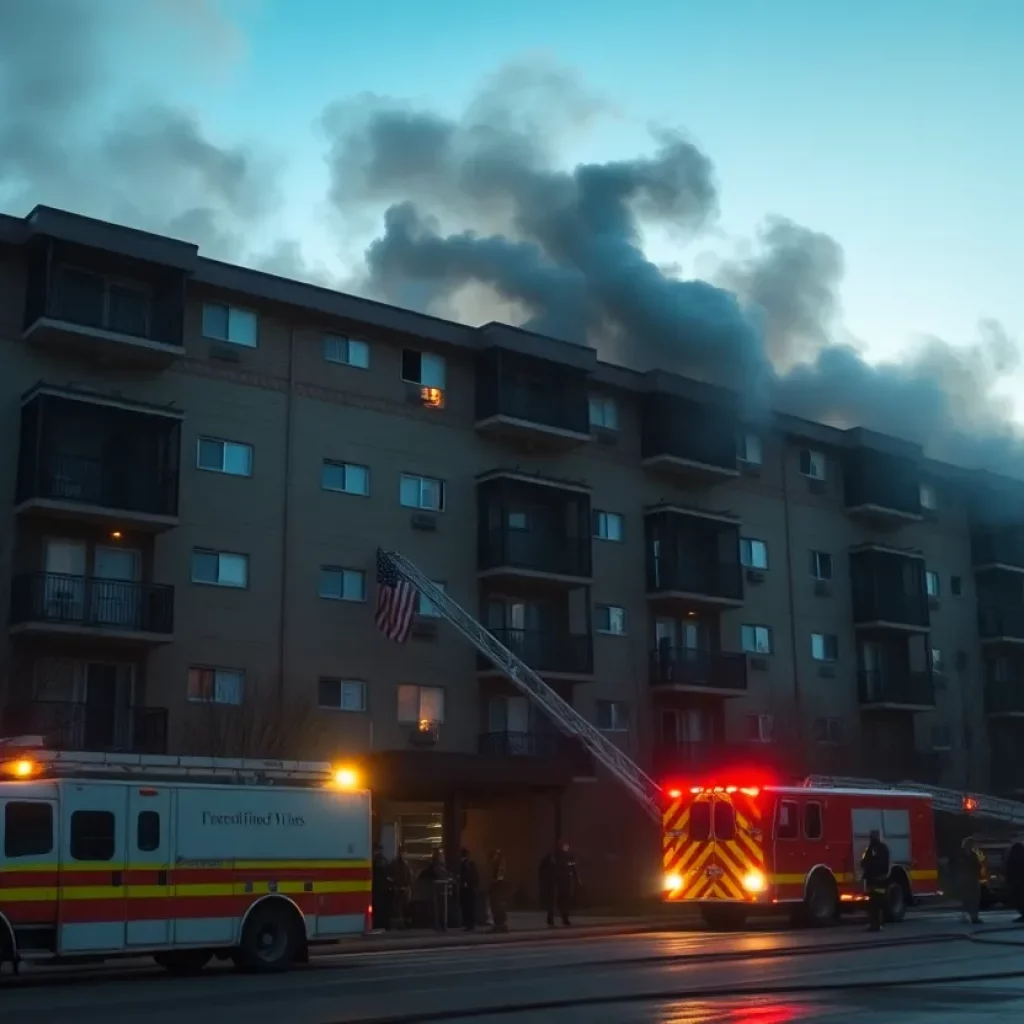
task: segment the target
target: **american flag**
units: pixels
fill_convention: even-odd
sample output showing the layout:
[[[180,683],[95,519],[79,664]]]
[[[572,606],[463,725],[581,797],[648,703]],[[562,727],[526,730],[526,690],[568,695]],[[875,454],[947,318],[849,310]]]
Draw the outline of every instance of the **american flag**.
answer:
[[[399,643],[404,643],[409,635],[416,604],[417,594],[416,588],[400,576],[392,561],[382,549],[378,548],[377,555],[377,580],[378,586],[376,620],[377,628],[393,641]]]

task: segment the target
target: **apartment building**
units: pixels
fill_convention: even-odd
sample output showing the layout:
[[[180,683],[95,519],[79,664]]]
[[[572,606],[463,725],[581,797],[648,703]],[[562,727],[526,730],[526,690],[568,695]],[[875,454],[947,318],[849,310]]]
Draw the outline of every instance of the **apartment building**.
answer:
[[[578,746],[563,738],[422,599],[410,642],[396,646],[373,628],[376,547],[402,551],[659,779],[745,762],[789,773],[867,774],[1010,792],[1024,788],[1024,763],[1015,755],[1024,736],[1024,487],[925,459],[918,447],[862,429],[842,431],[776,414],[745,422],[733,393],[657,371],[641,373],[597,361],[596,352],[493,323],[474,329],[202,258],[195,246],[40,207],[24,219],[0,217],[0,573],[2,732],[45,734],[50,742],[101,750],[358,758],[375,792],[381,835],[421,855],[435,844],[506,850],[518,889],[531,890],[540,852],[559,830],[571,837],[591,878],[636,880],[657,862],[656,835]]]

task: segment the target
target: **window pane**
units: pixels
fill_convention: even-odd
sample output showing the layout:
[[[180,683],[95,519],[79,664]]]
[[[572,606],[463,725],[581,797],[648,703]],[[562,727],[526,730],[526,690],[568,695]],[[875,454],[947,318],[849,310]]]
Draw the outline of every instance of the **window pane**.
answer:
[[[416,383],[422,383],[420,378],[421,374],[421,357],[418,351],[405,349],[402,354],[402,369],[401,371],[402,379],[408,381]]]
[[[229,442],[224,445],[224,471],[230,474],[248,477],[251,473],[252,453],[251,445]]]
[[[421,483],[420,478],[409,475],[403,474],[400,479],[400,503],[406,507],[416,508],[420,507],[421,487]]]
[[[115,851],[115,818],[113,813],[106,811],[76,811],[71,814],[70,825],[70,854],[72,859],[79,861],[106,862],[113,859]]]
[[[420,692],[420,719],[433,722],[444,723],[444,690],[433,687],[421,687]]]
[[[231,554],[220,554],[219,559],[219,581],[222,585],[243,587],[247,585],[247,576],[248,560],[246,556]]]
[[[318,684],[318,705],[323,708],[336,708],[340,707],[341,701],[341,684],[340,680],[334,679],[325,679],[321,678]]]
[[[243,673],[225,670],[216,670],[215,675],[215,682],[214,699],[217,703],[237,705],[242,703],[244,680]]]
[[[351,681],[347,681],[342,684],[341,691],[341,706],[343,710],[352,711],[363,711],[365,708],[365,688],[363,682]]]
[[[322,568],[320,572],[318,593],[320,597],[327,598],[340,599],[343,595],[343,573],[339,570]]]
[[[356,339],[348,339],[348,363],[354,367],[366,369],[369,365],[369,347],[366,342]]]
[[[192,558],[192,578],[194,582],[211,583],[218,583],[219,558],[216,553],[200,551],[194,551]]]
[[[625,612],[624,608],[616,606],[609,606],[607,610],[608,616],[608,626],[609,632],[618,633],[623,633],[625,630]]]
[[[188,671],[187,694],[189,700],[205,700],[209,699],[212,683],[212,672],[204,669],[193,668]]]
[[[423,353],[421,357],[421,376],[420,383],[428,387],[445,388],[446,382],[446,372],[445,361],[442,357],[429,353]]]
[[[360,601],[364,600],[365,594],[365,578],[363,572],[352,570],[345,570],[343,578],[343,597],[345,600]]]
[[[321,477],[321,485],[324,489],[340,491],[344,491],[345,487],[345,466],[336,463],[324,462],[322,466]]]
[[[734,839],[736,833],[734,808],[729,801],[716,798],[713,807],[714,835],[717,840],[730,841]]]
[[[419,721],[419,688],[413,685],[401,684],[398,688],[398,721],[405,723],[414,723]]]
[[[50,804],[38,802],[11,802],[6,805],[4,811],[4,857],[11,858],[47,855],[53,850],[53,812]]]
[[[816,803],[808,803],[805,808],[805,838],[815,840],[822,838],[822,816],[821,805]]]
[[[198,449],[197,464],[199,468],[216,471],[223,470],[223,442],[211,439],[201,438],[198,443]]]
[[[158,850],[160,845],[160,816],[158,812],[152,811],[143,811],[138,814],[137,823],[137,847],[140,852],[152,852]]]
[[[203,306],[202,329],[204,337],[219,340],[227,340],[228,334],[228,310],[226,306],[218,304],[207,303]]]
[[[256,347],[258,338],[258,317],[253,311],[240,309],[232,307],[229,311],[228,326],[228,340],[235,344],[246,347]]]
[[[780,804],[779,809],[776,836],[780,839],[795,839],[798,833],[797,814],[797,807],[795,803],[785,801]]]
[[[443,501],[442,496],[442,487],[440,481],[427,478],[423,478],[421,482],[421,507],[428,509],[437,511],[441,509]]]
[[[421,593],[417,594],[418,599],[417,614],[423,617],[439,617],[440,613],[435,605]],[[446,584],[439,581],[432,581],[443,593],[446,589]]]
[[[367,467],[349,464],[345,468],[344,478],[345,480],[345,490],[349,493],[361,495],[367,495],[369,490],[369,471]]]

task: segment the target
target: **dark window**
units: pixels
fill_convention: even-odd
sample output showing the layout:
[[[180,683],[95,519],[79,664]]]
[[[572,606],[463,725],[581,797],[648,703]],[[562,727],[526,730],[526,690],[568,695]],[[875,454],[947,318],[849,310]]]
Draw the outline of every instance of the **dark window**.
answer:
[[[113,860],[115,850],[115,815],[107,811],[76,811],[71,814],[70,829],[70,855],[73,860],[100,862]]]
[[[804,835],[807,840],[818,840],[822,838],[823,834],[822,808],[820,804],[815,802],[811,802],[806,805],[804,809]]]
[[[690,813],[689,834],[692,841],[707,841],[711,835],[711,806],[710,801],[697,801],[691,807]]]
[[[46,855],[53,851],[53,813],[51,804],[32,802],[11,802],[5,805],[4,820],[4,857],[11,858]]]
[[[158,812],[152,811],[144,811],[139,813],[137,823],[137,847],[140,852],[151,852],[157,850],[160,845],[160,816]]]
[[[951,576],[950,585],[951,594],[954,596],[961,596],[962,592],[962,582],[960,576]]]
[[[776,839],[796,839],[799,833],[798,814],[798,808],[796,803],[792,801],[782,801],[777,812]]]
[[[716,839],[726,841],[733,840],[736,834],[735,819],[735,813],[732,805],[728,800],[716,799],[714,805],[714,835]]]
[[[417,383],[421,382],[421,372],[422,354],[418,351],[406,349],[402,353],[402,368],[401,375],[403,380]]]

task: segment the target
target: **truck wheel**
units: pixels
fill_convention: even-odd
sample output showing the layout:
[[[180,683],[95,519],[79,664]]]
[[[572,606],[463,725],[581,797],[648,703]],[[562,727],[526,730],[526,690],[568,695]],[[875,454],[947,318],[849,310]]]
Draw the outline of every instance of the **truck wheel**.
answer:
[[[174,950],[154,954],[153,958],[157,965],[176,975],[188,975],[200,973],[210,960],[212,955],[210,951],[198,949],[191,949],[187,950]]]
[[[296,913],[292,908],[280,901],[263,903],[252,910],[246,922],[237,952],[233,958],[237,966],[248,971],[266,973],[286,972],[293,964],[300,946],[299,925]]]
[[[886,923],[900,923],[906,918],[908,904],[908,898],[906,890],[902,882],[896,881],[889,885],[886,895],[883,910],[883,918]]]
[[[833,923],[839,916],[839,901],[837,887],[832,877],[820,870],[810,878],[802,909],[802,918],[807,925],[820,927]]]
[[[730,905],[705,905],[700,908],[702,920],[709,929],[719,931],[733,930],[740,928],[745,924],[747,915],[745,907]]]

